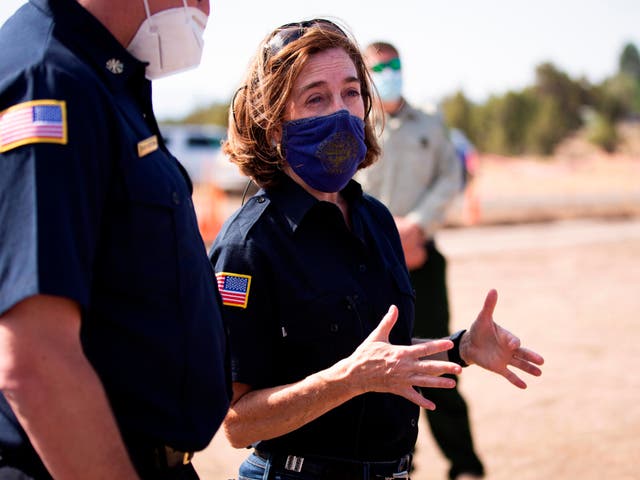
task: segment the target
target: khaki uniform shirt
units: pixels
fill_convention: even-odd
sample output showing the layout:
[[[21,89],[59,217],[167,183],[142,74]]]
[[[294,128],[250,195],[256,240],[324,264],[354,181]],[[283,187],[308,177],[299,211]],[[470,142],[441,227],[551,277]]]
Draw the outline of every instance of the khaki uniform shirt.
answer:
[[[461,189],[462,168],[447,134],[446,128],[438,118],[411,106],[405,102],[397,114],[387,117],[381,140],[383,154],[377,162],[357,173],[356,178],[362,185],[364,190],[384,203],[394,216],[406,216],[416,221],[422,228],[427,238],[432,237],[435,231],[444,219],[447,207]]]

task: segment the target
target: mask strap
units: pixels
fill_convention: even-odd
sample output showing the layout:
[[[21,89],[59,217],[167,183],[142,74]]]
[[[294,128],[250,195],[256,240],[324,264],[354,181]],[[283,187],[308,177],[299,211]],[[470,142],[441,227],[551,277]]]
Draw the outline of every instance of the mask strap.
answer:
[[[147,19],[150,19],[151,17],[150,10],[148,2],[148,0],[143,0],[143,2],[146,14]]]
[[[190,14],[189,8],[190,8],[187,2],[187,0],[183,0],[183,11],[185,15],[185,19],[187,22],[188,23],[193,24],[193,20],[191,15]]]
[[[189,19],[190,19],[189,11],[189,7],[187,1],[188,0],[183,0],[183,10],[186,18]]]
[[[147,19],[149,21],[150,27],[150,32],[155,34],[156,32],[157,34],[157,28],[154,23],[154,22],[150,13],[150,9],[149,7],[148,0],[143,0],[143,2]]]

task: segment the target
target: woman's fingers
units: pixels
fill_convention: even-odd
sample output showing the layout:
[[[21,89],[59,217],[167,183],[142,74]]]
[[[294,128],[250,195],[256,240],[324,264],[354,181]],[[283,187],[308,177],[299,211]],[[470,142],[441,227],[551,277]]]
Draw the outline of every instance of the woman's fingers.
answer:
[[[478,320],[483,321],[492,321],[493,314],[497,303],[498,295],[496,290],[492,288],[488,293],[486,297],[482,308],[478,316]]]
[[[525,348],[519,348],[517,352],[514,353],[514,357],[516,357],[528,362],[532,363],[536,365],[544,365],[544,358],[537,353],[529,349]]]
[[[509,370],[505,368],[503,372],[500,374],[504,377],[511,383],[515,386],[522,389],[526,389],[527,387],[526,383],[515,374]]]
[[[531,375],[536,376],[540,376],[542,372],[538,367],[528,362],[523,360],[516,357],[513,357],[512,361],[509,364]]]
[[[407,388],[406,390],[396,393],[424,409],[431,410],[436,410],[436,405],[432,401],[426,398],[413,388]]]
[[[439,340],[431,340],[416,344],[410,347],[418,358],[427,357],[433,355],[437,353],[442,352],[449,350],[453,347],[453,341],[446,339],[441,339]]]
[[[389,335],[398,318],[398,310],[395,305],[391,305],[388,311],[384,316],[377,326],[369,335],[365,341],[368,341],[372,342],[376,341],[389,342]]]
[[[428,388],[439,388],[450,389],[456,387],[456,381],[453,379],[447,377],[427,375],[418,375],[413,376],[412,381],[413,386]]]
[[[459,365],[448,361],[422,360],[416,364],[414,375],[428,375],[433,377],[437,377],[441,375],[448,374],[457,375],[461,373],[462,369]]]

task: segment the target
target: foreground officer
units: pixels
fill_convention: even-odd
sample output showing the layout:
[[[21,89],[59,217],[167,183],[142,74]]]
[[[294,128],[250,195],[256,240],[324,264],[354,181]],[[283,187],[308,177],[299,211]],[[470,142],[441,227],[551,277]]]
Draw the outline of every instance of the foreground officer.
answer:
[[[184,170],[163,144],[152,109],[150,79],[198,65],[209,8],[208,1],[184,0],[30,0],[0,29],[0,389],[0,478],[51,478],[199,478],[189,462],[193,451],[205,448],[228,410],[224,333],[217,303],[218,296],[191,202],[191,184]]]

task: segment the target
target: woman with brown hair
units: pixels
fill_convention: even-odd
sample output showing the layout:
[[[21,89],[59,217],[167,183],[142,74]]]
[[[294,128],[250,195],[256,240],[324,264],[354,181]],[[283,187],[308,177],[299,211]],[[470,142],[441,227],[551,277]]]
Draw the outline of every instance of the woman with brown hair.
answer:
[[[240,479],[323,479],[408,478],[412,450],[417,436],[419,407],[436,408],[415,387],[452,388],[455,382],[440,375],[461,373],[461,366],[474,363],[501,374],[517,386],[526,386],[507,366],[513,366],[539,376],[542,357],[520,346],[519,340],[491,320],[497,293],[490,291],[482,311],[469,330],[445,339],[412,343],[414,297],[393,217],[381,203],[364,193],[352,177],[357,170],[371,164],[380,154],[373,125],[374,97],[364,61],[356,42],[338,25],[322,18],[283,26],[273,31],[261,44],[231,107],[229,135],[225,150],[236,164],[262,188],[225,223],[210,253],[223,303],[223,316],[229,329],[234,397],[223,427],[228,439],[237,448],[252,446],[256,449],[240,467]]]

